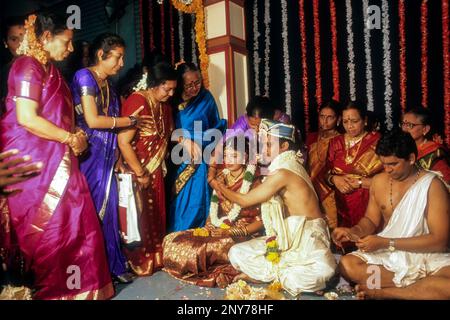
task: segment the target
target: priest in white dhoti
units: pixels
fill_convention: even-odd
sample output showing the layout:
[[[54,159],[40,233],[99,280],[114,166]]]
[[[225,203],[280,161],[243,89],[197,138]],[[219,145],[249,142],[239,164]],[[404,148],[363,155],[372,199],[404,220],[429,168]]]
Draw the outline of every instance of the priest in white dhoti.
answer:
[[[365,217],[353,228],[337,228],[333,233],[333,238],[337,245],[346,240],[354,240],[359,250],[343,257],[340,262],[341,273],[349,280],[358,284],[357,289],[361,298],[450,299],[450,254],[447,249],[449,229],[449,195],[445,185],[435,173],[421,169],[415,165],[417,149],[413,139],[407,134],[388,133],[380,139],[376,151],[384,165],[386,171],[378,175],[372,180],[371,195]],[[375,234],[375,230],[385,222],[381,232]]]
[[[295,296],[302,292],[312,292],[326,288],[327,281],[331,279],[335,273],[336,263],[333,255],[330,250],[330,238],[327,225],[319,208],[318,199],[308,174],[301,163],[301,159],[293,149],[295,145],[295,127],[270,120],[263,120],[259,131],[263,136],[263,158],[270,163],[269,173],[262,184],[245,195],[230,191],[218,183],[213,183],[213,187],[217,188],[225,197],[243,207],[247,207],[261,202],[261,213],[266,235],[252,240],[235,245],[229,250],[229,260],[234,267],[245,274],[245,278],[265,282],[279,282],[286,291]]]

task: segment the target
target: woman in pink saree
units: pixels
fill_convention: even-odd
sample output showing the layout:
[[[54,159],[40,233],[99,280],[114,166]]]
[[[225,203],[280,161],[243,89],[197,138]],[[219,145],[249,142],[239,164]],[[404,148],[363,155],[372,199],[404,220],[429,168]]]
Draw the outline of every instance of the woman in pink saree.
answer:
[[[26,268],[33,272],[34,279],[35,299],[105,299],[111,297],[114,293],[108,268],[101,230],[92,199],[85,179],[79,170],[77,156],[82,153],[87,146],[85,135],[81,132],[75,133],[73,108],[70,90],[57,69],[48,60],[63,60],[73,50],[72,43],[73,31],[66,28],[65,19],[51,14],[37,16],[31,14],[26,23],[26,33],[24,42],[20,49],[23,56],[17,59],[11,69],[8,80],[8,95],[6,101],[6,113],[0,123],[0,141],[2,150],[18,149],[25,155],[29,155],[33,161],[39,161],[43,163],[41,174],[15,186],[23,191],[8,198],[8,202],[12,224],[16,232],[20,248],[25,258]]]

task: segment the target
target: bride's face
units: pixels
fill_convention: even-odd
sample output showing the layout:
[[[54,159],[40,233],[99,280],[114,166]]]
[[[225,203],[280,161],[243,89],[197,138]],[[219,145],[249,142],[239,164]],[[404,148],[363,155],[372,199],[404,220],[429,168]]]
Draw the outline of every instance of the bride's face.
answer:
[[[231,148],[225,148],[224,153],[224,163],[226,168],[231,171],[239,171],[244,166],[245,162],[245,158],[242,153],[235,150]]]

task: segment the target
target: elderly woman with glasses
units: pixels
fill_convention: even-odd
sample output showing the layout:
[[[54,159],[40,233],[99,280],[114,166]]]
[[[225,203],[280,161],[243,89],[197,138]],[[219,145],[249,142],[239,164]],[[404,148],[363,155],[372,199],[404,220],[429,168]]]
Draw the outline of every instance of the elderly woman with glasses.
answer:
[[[430,139],[432,131],[432,121],[430,111],[423,107],[415,107],[404,114],[400,123],[400,126],[404,132],[408,132],[416,142],[418,153],[418,157],[417,162],[422,168],[440,172],[443,176],[444,181],[448,184],[450,183],[450,157],[444,145],[438,141],[434,141]]]
[[[220,119],[218,109],[212,94],[202,86],[202,80],[198,67],[194,64],[184,62],[177,66],[179,88],[175,94],[173,104],[176,110],[175,121],[176,129],[183,129],[183,135],[179,137],[177,141],[188,153],[188,157],[184,157],[183,161],[176,169],[174,180],[174,193],[170,208],[168,228],[170,232],[185,230],[205,225],[209,210],[211,190],[207,182],[208,166],[202,156],[204,148],[209,145],[211,140],[208,136],[211,129],[217,129],[223,133],[226,128],[226,120]]]

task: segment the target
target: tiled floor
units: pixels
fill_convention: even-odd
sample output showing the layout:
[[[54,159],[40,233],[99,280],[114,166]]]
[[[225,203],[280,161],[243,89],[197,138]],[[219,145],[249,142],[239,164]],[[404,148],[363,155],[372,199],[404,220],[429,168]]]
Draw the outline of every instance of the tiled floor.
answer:
[[[220,300],[224,299],[225,290],[218,288],[208,288],[200,287],[182,282],[172,277],[164,271],[160,271],[149,277],[143,277],[135,279],[134,282],[128,285],[120,285],[116,288],[117,293],[113,300]],[[306,293],[302,294],[298,297],[293,297],[286,293],[285,294],[286,299],[315,300],[321,300],[327,298],[314,293]],[[339,292],[339,288],[348,287],[345,280],[336,278],[330,283],[330,287],[323,292]],[[343,294],[339,293],[339,299],[345,300],[349,300],[353,298],[351,293]],[[254,285],[258,287],[263,285]]]

